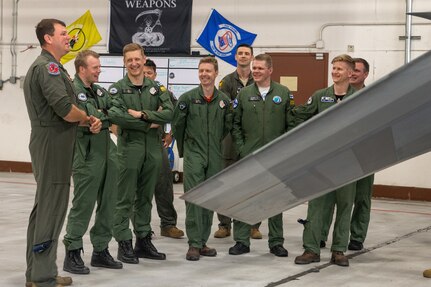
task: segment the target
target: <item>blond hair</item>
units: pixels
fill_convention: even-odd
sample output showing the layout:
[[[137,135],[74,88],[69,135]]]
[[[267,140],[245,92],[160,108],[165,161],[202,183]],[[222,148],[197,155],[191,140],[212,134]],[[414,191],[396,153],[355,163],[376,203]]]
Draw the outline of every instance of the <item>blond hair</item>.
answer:
[[[344,62],[353,70],[355,67],[355,63],[352,57],[346,54],[342,54],[337,56],[332,59],[331,64],[334,64],[336,62]]]

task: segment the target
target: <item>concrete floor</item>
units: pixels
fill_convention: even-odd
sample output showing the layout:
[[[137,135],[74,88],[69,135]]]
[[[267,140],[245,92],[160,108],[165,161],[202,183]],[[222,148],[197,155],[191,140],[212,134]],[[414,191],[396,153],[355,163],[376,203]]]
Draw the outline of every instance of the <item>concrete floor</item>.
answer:
[[[366,249],[359,253],[348,252],[350,258],[350,267],[341,267],[329,264],[330,252],[328,248],[322,249],[321,262],[308,265],[294,265],[294,258],[302,253],[302,225],[296,223],[297,218],[306,218],[307,205],[303,204],[284,213],[285,233],[285,246],[289,252],[289,258],[279,258],[270,254],[267,245],[267,223],[263,222],[261,230],[264,235],[263,240],[252,240],[251,253],[239,256],[230,256],[227,249],[234,244],[232,237],[221,239],[210,238],[208,245],[217,249],[218,255],[214,258],[202,258],[197,262],[185,261],[185,254],[188,247],[186,238],[180,239],[160,237],[159,221],[154,207],[153,212],[153,229],[156,235],[153,241],[158,250],[167,254],[167,261],[141,260],[138,265],[125,265],[122,270],[111,270],[89,267],[92,249],[87,233],[84,239],[85,251],[84,260],[91,270],[90,275],[72,275],[74,281],[73,286],[212,286],[389,286],[431,286],[431,280],[422,276],[423,269],[431,268],[431,202],[394,201],[390,200],[374,200],[368,237],[365,243]],[[36,185],[32,174],[0,173],[0,256],[1,260],[0,277],[0,286],[24,286],[26,228],[28,217],[32,207]],[[183,193],[183,185],[175,184],[175,202],[179,218],[178,226],[184,230],[184,203],[178,197]],[[60,245],[57,262],[60,275],[70,275],[62,270],[64,250]],[[116,241],[110,243],[110,251],[115,258],[117,250]],[[213,231],[216,230],[217,218],[214,217]]]

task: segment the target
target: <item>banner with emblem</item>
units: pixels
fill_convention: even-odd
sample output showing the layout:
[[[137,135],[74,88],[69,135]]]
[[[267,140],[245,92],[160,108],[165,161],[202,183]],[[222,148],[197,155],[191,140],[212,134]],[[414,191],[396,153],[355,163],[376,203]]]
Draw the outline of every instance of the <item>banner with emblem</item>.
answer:
[[[252,45],[257,35],[249,32],[237,26],[225,18],[213,8],[210,14],[210,16],[203,30],[197,40],[200,45],[214,55],[236,67],[237,64],[235,58],[236,47],[241,44],[247,44]]]
[[[192,8],[192,0],[132,0],[110,0],[110,16],[109,49],[109,53],[121,53],[124,46],[129,43],[137,43],[145,48],[145,54],[167,54],[190,55],[191,26]]]
[[[88,9],[83,15],[67,27],[68,33],[71,39],[70,42],[70,51],[65,55],[61,59],[61,63],[64,64],[71,60],[75,58],[79,51],[83,50],[88,49],[92,46],[98,43],[102,38],[99,32],[92,16]]]

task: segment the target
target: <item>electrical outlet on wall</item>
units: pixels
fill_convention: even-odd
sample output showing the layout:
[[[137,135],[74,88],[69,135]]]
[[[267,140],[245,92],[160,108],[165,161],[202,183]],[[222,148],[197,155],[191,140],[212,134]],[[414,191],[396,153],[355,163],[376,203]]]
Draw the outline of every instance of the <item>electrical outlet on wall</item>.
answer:
[[[354,45],[347,45],[347,51],[350,52],[354,52]]]

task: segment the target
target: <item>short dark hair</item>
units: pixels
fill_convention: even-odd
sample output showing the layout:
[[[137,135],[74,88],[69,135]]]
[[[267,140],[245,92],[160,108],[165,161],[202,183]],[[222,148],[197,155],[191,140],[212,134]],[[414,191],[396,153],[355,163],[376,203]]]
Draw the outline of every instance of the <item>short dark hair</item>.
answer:
[[[240,44],[239,44],[236,50],[236,54],[237,53],[239,48],[244,47],[249,48],[251,52],[252,56],[253,54],[253,47],[251,45],[244,43]]]
[[[202,63],[206,63],[213,64],[215,71],[218,72],[218,62],[216,58],[211,56],[209,56],[202,58],[199,62],[199,67]]]
[[[369,64],[365,59],[361,58],[353,58],[354,63],[362,63],[364,66],[366,72],[369,72]]]
[[[74,62],[75,68],[76,73],[79,73],[79,68],[82,67],[87,67],[87,59],[90,55],[91,56],[98,59],[100,56],[99,54],[91,50],[86,49],[88,50],[83,50],[78,53],[76,57]]]
[[[156,72],[156,65],[154,61],[150,59],[147,58],[147,59],[144,65],[145,66],[153,69],[154,72]]]
[[[59,24],[66,28],[66,24],[62,21],[57,19],[42,19],[36,26],[36,35],[41,46],[43,46],[46,42],[44,38],[45,35],[47,34],[51,36],[53,36],[55,31],[54,24]]]

